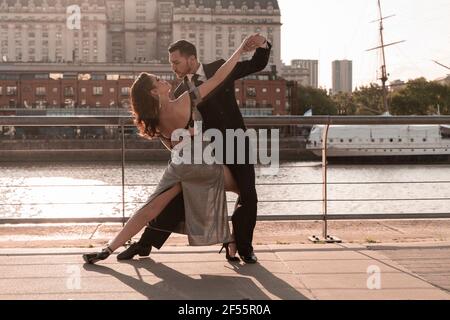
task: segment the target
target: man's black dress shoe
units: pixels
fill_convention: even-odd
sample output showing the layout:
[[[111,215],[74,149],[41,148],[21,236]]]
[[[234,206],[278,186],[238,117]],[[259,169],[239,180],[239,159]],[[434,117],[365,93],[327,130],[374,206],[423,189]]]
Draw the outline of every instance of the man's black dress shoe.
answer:
[[[124,251],[119,254],[118,253],[117,260],[128,260],[132,259],[136,255],[143,257],[149,256],[150,252],[151,252],[152,246],[145,246],[137,242],[136,242],[131,245]]]
[[[241,260],[246,263],[249,264],[253,264],[257,263],[258,260],[254,252],[252,252],[248,255],[240,255]]]

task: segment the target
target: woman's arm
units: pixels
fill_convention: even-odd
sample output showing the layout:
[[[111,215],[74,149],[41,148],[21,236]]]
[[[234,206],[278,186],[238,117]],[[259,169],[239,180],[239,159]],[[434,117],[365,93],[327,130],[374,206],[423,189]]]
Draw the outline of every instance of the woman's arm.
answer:
[[[203,99],[227,79],[239,61],[242,53],[248,51],[252,50],[255,48],[252,43],[253,35],[245,39],[240,46],[234,53],[217,71],[212,78],[209,79],[201,85],[198,88],[200,95]]]

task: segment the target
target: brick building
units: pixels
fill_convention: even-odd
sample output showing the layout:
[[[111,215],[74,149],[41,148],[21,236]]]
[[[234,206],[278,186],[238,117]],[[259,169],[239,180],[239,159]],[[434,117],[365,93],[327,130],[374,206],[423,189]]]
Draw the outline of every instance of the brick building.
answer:
[[[146,65],[142,64],[122,65],[113,64],[109,65],[101,64],[79,65],[55,64],[22,64],[0,64],[0,109],[3,113],[18,109],[21,113],[26,110],[41,110],[58,109],[86,111],[86,108],[102,110],[106,112],[117,112],[118,109],[127,110],[130,102],[129,95],[131,86],[137,76],[142,72],[150,72],[172,82],[175,87],[178,83],[168,65]],[[283,115],[287,114],[288,101],[286,97],[286,81],[277,77],[273,72],[264,72],[236,81],[236,98],[242,110],[243,115]]]
[[[236,98],[244,116],[286,115],[288,107],[286,96],[286,81],[282,79],[277,78],[275,74],[268,72],[263,72],[259,74],[250,76],[244,79],[236,81],[235,85],[236,89]]]

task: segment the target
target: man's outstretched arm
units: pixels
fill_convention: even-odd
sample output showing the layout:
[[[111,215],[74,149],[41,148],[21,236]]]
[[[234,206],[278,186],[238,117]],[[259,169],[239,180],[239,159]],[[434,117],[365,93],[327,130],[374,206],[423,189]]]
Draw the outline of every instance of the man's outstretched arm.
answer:
[[[257,44],[258,48],[251,59],[247,61],[243,61],[238,63],[233,71],[230,76],[231,79],[236,80],[255,73],[262,71],[267,65],[269,61],[272,45],[267,41],[265,37],[260,35],[253,38],[255,39],[253,44]]]

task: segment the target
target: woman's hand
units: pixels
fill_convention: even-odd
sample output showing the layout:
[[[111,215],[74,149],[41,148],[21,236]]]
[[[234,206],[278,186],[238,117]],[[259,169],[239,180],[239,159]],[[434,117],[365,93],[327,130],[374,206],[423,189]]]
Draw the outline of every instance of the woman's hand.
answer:
[[[241,45],[240,50],[241,48],[241,52],[251,52],[264,45],[266,41],[264,37],[259,34],[253,34],[245,38]]]
[[[239,49],[241,53],[251,52],[255,50],[256,50],[257,46],[257,36],[258,35],[254,34],[246,37],[241,44],[241,45],[239,48]]]

